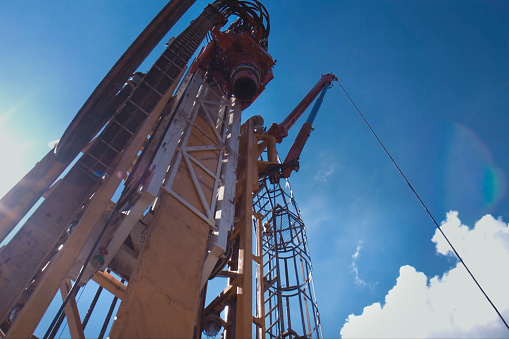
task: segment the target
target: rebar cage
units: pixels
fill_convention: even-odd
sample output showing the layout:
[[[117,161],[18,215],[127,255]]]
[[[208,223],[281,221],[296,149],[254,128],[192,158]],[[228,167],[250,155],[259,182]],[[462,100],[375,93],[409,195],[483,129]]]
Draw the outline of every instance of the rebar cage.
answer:
[[[270,338],[322,338],[322,331],[312,276],[312,267],[306,233],[306,229],[293,195],[288,179],[281,180],[284,186],[279,183],[270,183],[268,179],[261,179],[260,184],[260,189],[254,197],[253,204],[254,211],[263,217],[262,223],[255,223],[255,227],[262,227],[262,231],[255,234],[262,234],[262,253],[256,253],[263,258],[263,277],[257,276],[257,280],[263,278],[263,284],[256,284],[263,287],[264,315],[257,314],[265,317],[265,337]]]

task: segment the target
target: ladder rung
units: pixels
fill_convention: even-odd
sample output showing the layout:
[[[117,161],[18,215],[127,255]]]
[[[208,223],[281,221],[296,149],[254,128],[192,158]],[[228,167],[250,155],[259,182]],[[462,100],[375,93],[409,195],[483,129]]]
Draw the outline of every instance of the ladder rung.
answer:
[[[277,308],[278,304],[275,304],[273,307],[266,312],[266,318],[268,314],[269,314]]]
[[[163,95],[152,86],[146,81],[143,79],[141,82],[145,84],[153,91],[158,95],[162,97]],[[163,75],[169,78],[169,79],[173,81],[173,79],[172,78],[168,76],[157,67],[154,64],[153,68],[155,68],[160,71]],[[147,116],[148,114],[140,108]],[[130,101],[134,104],[135,103],[130,100],[128,101]],[[136,104],[134,105],[138,107]]]
[[[102,138],[98,140],[101,142],[109,148],[118,154],[119,152],[120,154],[120,151],[116,149],[103,139]]]
[[[264,276],[265,277],[271,273],[273,271],[275,271],[273,270],[277,267],[275,266],[270,269],[269,270]]]
[[[117,124],[119,126],[124,130],[130,134],[133,135],[134,133],[132,132],[125,126],[116,120],[113,120],[113,123]]]
[[[150,114],[147,112],[137,104],[129,98],[126,102],[129,102],[130,103],[143,113],[147,116]],[[159,92],[158,94],[156,90],[155,93],[159,95]],[[148,83],[147,86],[149,86]]]
[[[82,163],[80,163],[80,166],[84,168],[81,169],[85,172],[85,174],[96,180],[98,179],[98,176],[94,175],[94,173],[95,171],[91,168]]]
[[[154,63],[153,68],[154,68],[158,70],[163,75],[172,81],[176,80],[174,79],[159,67],[155,64]],[[154,89],[155,91],[161,95],[163,95],[157,91]],[[176,67],[180,69],[177,65],[173,64]]]
[[[266,328],[266,332],[276,324],[278,323],[278,320],[277,320],[273,322],[270,326]]]
[[[96,161],[96,163],[98,163],[106,167],[107,169],[108,167],[108,166],[96,157],[94,156],[89,152],[88,152],[83,156],[88,156]]]
[[[161,57],[165,59],[168,63],[170,63],[174,66],[180,69],[183,68],[177,64],[174,60],[169,58],[163,53]],[[183,62],[181,63],[185,63],[185,60],[184,60],[179,56],[175,53],[174,53],[176,58],[178,58]],[[161,68],[157,67],[161,72],[166,74]],[[170,48],[169,51],[172,51]]]

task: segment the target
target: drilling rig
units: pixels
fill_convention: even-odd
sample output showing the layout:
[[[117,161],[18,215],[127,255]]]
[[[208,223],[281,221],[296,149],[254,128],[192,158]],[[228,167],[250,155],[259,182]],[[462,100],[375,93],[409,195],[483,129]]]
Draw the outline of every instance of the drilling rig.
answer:
[[[218,0],[211,4],[178,36],[169,40],[166,49],[146,73],[139,72],[137,68],[194,1],[172,0],[160,12],[120,58],[75,116],[56,146],[17,184],[0,201],[0,241],[4,240],[26,215],[26,220],[0,252],[0,338],[31,338],[58,291],[62,294],[61,306],[43,337],[54,339],[65,317],[72,338],[84,338],[84,330],[104,289],[115,297],[98,337],[103,337],[110,325],[109,337],[198,338],[204,335],[214,338],[221,330],[223,338],[322,338],[322,332],[311,272],[311,263],[305,228],[287,179],[298,167],[298,160],[325,92],[335,78],[332,74],[323,75],[319,81],[282,123],[273,123],[267,131],[262,117],[254,116],[241,123],[241,112],[253,103],[273,77],[274,60],[268,52],[269,16],[264,6],[256,0],[246,1]],[[288,136],[288,131],[319,94],[318,100],[285,159],[280,160],[275,146]],[[85,317],[79,314],[75,295],[92,280],[99,286]],[[226,280],[226,287],[215,297],[206,294],[211,280]],[[191,58],[208,34],[210,40],[190,64]],[[111,318],[120,300],[112,326]],[[39,206],[29,214],[38,201]]]

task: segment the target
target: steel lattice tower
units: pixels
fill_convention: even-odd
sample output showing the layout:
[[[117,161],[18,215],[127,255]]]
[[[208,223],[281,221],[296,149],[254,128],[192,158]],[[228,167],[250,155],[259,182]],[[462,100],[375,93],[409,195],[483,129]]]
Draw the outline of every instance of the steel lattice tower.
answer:
[[[261,229],[255,233],[262,234],[261,243],[258,247],[262,253],[257,253],[263,257],[263,275],[257,273],[258,289],[263,285],[263,312],[258,304],[257,309],[265,314],[265,337],[270,338],[322,338],[322,331],[312,276],[312,267],[306,233],[306,229],[291,189],[289,181],[285,179],[278,183],[270,183],[268,179],[262,179],[260,183],[260,189],[254,197],[253,206],[254,211],[264,217],[254,226]],[[261,297],[256,301],[260,305]]]
[[[104,306],[100,296],[104,288],[113,300],[104,321],[98,337],[109,337],[192,338],[221,335],[224,339],[251,338],[255,324],[257,338],[322,338],[322,333],[311,273],[311,263],[304,224],[286,179],[298,166],[298,160],[325,92],[335,78],[333,74],[322,75],[321,79],[280,124],[273,123],[267,131],[260,116],[251,117],[241,125],[242,111],[253,103],[273,77],[274,60],[266,50],[270,24],[266,8],[257,0],[217,0],[210,5],[178,36],[169,40],[163,53],[145,74],[138,69],[143,61],[193,1],[171,0],[124,53],[75,116],[56,148],[51,151],[0,200],[0,243],[26,217],[19,230],[0,251],[0,338],[30,338],[41,323],[58,291],[63,299],[43,337],[53,338],[66,318],[71,338],[82,338],[96,305]],[[278,161],[276,146],[318,95],[320,95],[284,161]],[[77,294],[92,279],[99,287],[84,318],[80,316]],[[227,277],[227,286],[208,303],[207,297],[208,279]],[[211,39],[188,68],[192,56],[210,31]],[[253,250],[253,219],[256,233],[256,255]],[[253,316],[253,291],[256,291],[256,316]],[[231,15],[238,18],[223,30]],[[257,273],[255,289],[253,271]]]

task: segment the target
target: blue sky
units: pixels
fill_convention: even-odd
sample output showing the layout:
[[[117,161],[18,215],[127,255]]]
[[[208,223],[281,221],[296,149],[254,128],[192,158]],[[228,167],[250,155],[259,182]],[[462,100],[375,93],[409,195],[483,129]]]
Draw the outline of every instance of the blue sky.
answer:
[[[260,113],[268,124],[282,120],[318,80],[322,73],[335,73],[385,144],[439,223],[453,210],[458,212],[458,218],[473,231],[475,223],[488,213],[506,222],[509,218],[508,174],[509,160],[509,3],[505,1],[282,1],[265,1],[271,20],[269,52],[278,61],[274,69],[275,78],[256,102],[244,112],[244,118]],[[301,170],[290,179],[307,228],[314,269],[315,284],[325,337],[337,337],[349,314],[361,315],[365,307],[378,303],[385,304],[388,292],[407,276],[414,276],[410,267],[430,278],[443,275],[456,267],[456,261],[448,254],[439,254],[433,241],[436,228],[338,86],[327,93],[315,125],[315,129],[301,157]],[[0,1],[0,67],[3,80],[0,84],[0,144],[5,155],[1,170],[0,194],[4,193],[48,151],[48,143],[59,138],[85,100],[121,54],[162,7],[166,1],[39,1]],[[207,1],[198,1],[169,34],[176,35],[205,7]],[[141,70],[146,70],[165,47],[159,46]],[[280,148],[280,153],[285,154],[298,129],[294,131]],[[500,259],[487,258],[486,267],[498,270]],[[509,308],[509,301],[502,296],[494,302]],[[508,239],[500,243],[508,248]],[[465,237],[456,240],[460,246]],[[508,271],[501,279],[509,279]]]

